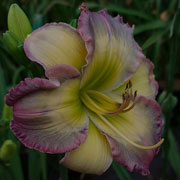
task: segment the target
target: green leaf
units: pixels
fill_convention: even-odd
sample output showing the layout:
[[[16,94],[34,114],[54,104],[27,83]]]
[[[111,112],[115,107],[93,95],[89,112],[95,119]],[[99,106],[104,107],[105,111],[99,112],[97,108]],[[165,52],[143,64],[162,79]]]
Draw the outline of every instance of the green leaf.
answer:
[[[73,19],[70,23],[71,26],[75,28],[77,28],[77,24],[78,20],[77,19]]]
[[[60,175],[60,179],[63,180],[68,180],[68,169],[62,165],[60,165],[59,169]],[[59,154],[60,160],[64,157],[64,154],[60,154],[60,156]]]
[[[172,167],[176,174],[178,180],[179,178],[180,180],[180,169],[179,171],[180,163],[180,153],[177,145],[176,142],[175,138],[172,132],[173,131],[169,131],[168,136],[170,144],[169,154],[168,159]]]
[[[93,3],[86,3],[89,8],[95,8],[102,9],[106,8],[109,12],[117,12],[117,13],[126,15],[130,16],[134,16],[139,17],[146,20],[151,20],[153,19],[152,16],[148,15],[148,14],[141,11],[133,10],[135,9],[126,8],[119,6],[110,4],[109,6],[105,6],[101,4]]]
[[[0,119],[1,117],[3,112],[4,102],[4,96],[6,92],[6,85],[4,77],[3,69],[2,68],[0,64]]]
[[[20,142],[18,141],[17,140],[13,134],[11,134],[13,133],[9,131],[9,138],[13,140],[12,141],[16,142],[17,148],[17,150],[14,155],[10,161],[10,167],[9,167],[13,177],[12,179],[15,180],[24,180],[22,166],[20,156]]]
[[[41,170],[42,176],[42,180],[47,180],[47,173],[46,160],[46,154],[44,153],[40,153],[40,158]]]
[[[158,19],[159,20],[152,21],[145,24],[143,24],[135,26],[134,35],[140,34],[141,33],[145,31],[157,29],[166,27],[167,25],[167,23],[163,21]]]
[[[46,165],[46,154],[32,149],[28,149],[28,170],[29,180],[37,180],[41,179],[43,180],[47,180],[47,176],[46,172],[47,174]]]
[[[111,165],[114,170],[119,178],[121,180],[131,180],[131,178],[129,174],[124,167],[113,161],[112,165]]]
[[[32,149],[28,149],[28,174],[29,180],[39,180],[40,178],[40,153],[37,151]]]
[[[164,112],[168,113],[172,113],[172,111],[176,105],[178,100],[177,101],[177,97],[170,93],[169,93],[162,103],[161,105]]]
[[[166,93],[168,92],[164,90],[158,97],[158,100],[159,104],[162,104],[165,99],[166,98],[168,93]]]
[[[35,14],[33,20],[33,24],[32,22],[33,26],[33,29],[36,29],[42,26],[43,24],[43,15],[41,14]]]
[[[144,50],[152,45],[160,39],[165,32],[163,31],[159,31],[161,32],[157,32],[151,35],[145,42],[142,46],[143,51]]]

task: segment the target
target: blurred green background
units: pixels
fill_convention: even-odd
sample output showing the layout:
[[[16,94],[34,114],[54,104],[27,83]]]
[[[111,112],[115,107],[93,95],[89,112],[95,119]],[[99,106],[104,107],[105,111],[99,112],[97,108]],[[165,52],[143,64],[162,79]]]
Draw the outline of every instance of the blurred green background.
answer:
[[[37,151],[26,148],[19,142],[9,129],[9,122],[12,118],[12,113],[11,109],[4,105],[4,97],[10,88],[14,87],[22,80],[26,77],[41,76],[36,70],[33,74],[28,70],[31,68],[21,65],[8,51],[3,42],[2,34],[8,29],[7,24],[7,17],[9,8],[12,3],[16,3],[25,11],[31,23],[34,30],[46,23],[51,22],[65,22],[75,26],[80,13],[79,7],[83,1],[77,0],[1,0],[0,3],[0,147],[2,148],[4,142],[8,139],[12,140],[17,146],[15,153],[10,159],[0,159],[0,180],[77,180],[94,180],[98,179],[105,180],[123,180],[136,179],[140,180],[173,179],[173,180],[180,179],[180,123],[180,105],[178,101],[180,94],[180,33],[180,1],[176,0],[121,0],[109,0],[85,1],[91,11],[97,11],[106,8],[111,15],[115,16],[119,13],[123,18],[125,23],[127,22],[131,25],[135,24],[134,36],[136,40],[142,48],[145,54],[155,65],[154,73],[159,83],[159,94],[157,99],[161,106],[163,111],[164,126],[162,135],[165,139],[160,152],[152,162],[150,167],[151,175],[144,177],[136,173],[130,173],[123,167],[113,162],[111,167],[106,173],[101,176],[89,175],[81,174],[68,170],[64,167],[59,165],[58,162],[62,155],[53,155],[41,153]],[[39,66],[32,64],[32,66],[39,70]]]

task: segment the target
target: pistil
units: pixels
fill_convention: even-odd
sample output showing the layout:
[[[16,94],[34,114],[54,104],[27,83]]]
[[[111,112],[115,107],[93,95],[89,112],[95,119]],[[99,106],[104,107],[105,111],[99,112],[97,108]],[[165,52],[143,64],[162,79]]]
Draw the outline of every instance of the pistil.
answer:
[[[129,139],[124,135],[114,126],[103,116],[98,114],[97,115],[107,126],[111,128],[114,132],[115,133],[118,135],[127,142],[131,144],[133,146],[140,149],[149,150],[158,148],[164,141],[164,138],[163,138],[157,143],[153,145],[148,146],[144,145],[141,145],[134,142]]]

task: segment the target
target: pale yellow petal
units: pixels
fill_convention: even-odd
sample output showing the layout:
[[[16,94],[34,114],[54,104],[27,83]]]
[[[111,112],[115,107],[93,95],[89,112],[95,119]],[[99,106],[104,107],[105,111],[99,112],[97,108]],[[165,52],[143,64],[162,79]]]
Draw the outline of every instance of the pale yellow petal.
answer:
[[[89,126],[88,135],[87,139],[86,139],[84,144],[80,145],[81,146],[71,152],[66,153],[65,157],[61,160],[61,163],[71,169],[77,171],[84,173],[95,174],[102,174],[110,165],[112,161],[112,159],[110,147],[104,135],[102,135],[94,125],[90,122]]]
[[[161,137],[162,124],[161,113],[159,105],[154,100],[148,99],[144,97],[138,97],[137,103],[133,109],[128,112],[119,114],[120,115],[106,116],[99,115],[89,112],[92,120],[95,124],[106,136],[111,146],[112,153],[114,160],[127,167],[131,171],[139,171],[141,174],[146,175],[149,173],[149,165],[152,160],[154,156],[158,151],[159,149],[158,147],[162,144],[163,140]]]
[[[155,98],[157,94],[158,86],[157,82],[155,80],[153,72],[153,65],[149,60],[145,59],[138,68],[137,70],[134,74],[130,79],[132,83],[132,88],[134,91],[137,90],[137,95],[140,96],[144,96],[148,98],[154,99]],[[115,90],[112,91],[114,95],[114,97],[118,98],[118,95],[122,100],[121,96],[124,92],[126,87],[126,83],[124,83],[124,85]]]
[[[86,52],[85,45],[83,41],[80,36],[75,29],[70,26],[66,24],[60,23],[59,24],[55,23],[49,23],[51,24],[47,24],[40,28],[35,31],[27,37],[24,44],[24,48],[27,56],[33,61],[35,61],[41,64],[45,69],[52,66],[62,64],[70,65],[73,66],[79,70],[81,70],[82,64],[83,66],[86,62],[85,63]]]
[[[88,52],[87,60],[89,64],[86,68],[84,74],[82,78],[81,87],[83,89],[93,89],[106,91],[111,90],[117,88],[121,85],[128,79],[129,79],[136,70],[142,60],[143,55],[133,37],[133,28],[129,27],[128,25],[123,23],[121,17],[112,18],[105,10],[97,13],[87,11],[83,11],[79,19],[79,25],[78,29],[86,44]]]

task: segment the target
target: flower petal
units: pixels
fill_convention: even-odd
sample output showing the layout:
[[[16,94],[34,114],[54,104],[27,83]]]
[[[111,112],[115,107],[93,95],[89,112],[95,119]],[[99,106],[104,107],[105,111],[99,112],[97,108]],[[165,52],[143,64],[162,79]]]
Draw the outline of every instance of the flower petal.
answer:
[[[123,165],[127,167],[129,171],[139,171],[143,175],[149,174],[149,165],[153,158],[156,153],[158,152],[159,148],[152,149],[138,148],[133,143],[146,147],[151,146],[155,144],[160,141],[162,125],[161,114],[160,108],[156,101],[149,99],[144,98],[146,97],[139,97],[136,105],[133,109],[128,112],[117,115],[111,116],[105,116],[101,117],[94,114],[90,113],[92,120],[95,124],[106,136],[110,144],[114,160]],[[115,128],[119,133],[115,132]],[[107,121],[110,125],[105,122]],[[127,142],[129,141],[134,143]]]
[[[144,59],[141,64],[138,68],[137,70],[134,74],[130,79],[132,83],[132,86],[133,90],[137,90],[138,97],[139,96],[144,96],[148,98],[155,99],[156,96],[158,92],[158,85],[154,77],[153,70],[154,67],[150,60],[146,59]],[[121,98],[122,92],[123,94],[126,86],[126,83],[124,83],[124,85],[120,87],[115,90],[113,90],[113,93],[117,95]],[[117,99],[117,96],[116,97]]]
[[[76,149],[71,152],[65,153],[65,157],[59,162],[71,169],[77,171],[84,173],[97,174],[101,174],[107,170],[112,162],[112,157],[110,147],[106,139],[90,121],[88,133],[88,136],[85,142]]]
[[[142,52],[137,44],[133,38],[133,28],[131,28],[126,24],[123,23],[121,18],[118,16],[115,18],[113,18],[104,10],[97,13],[93,12],[89,12],[88,10],[83,10],[79,19],[78,30],[80,34],[85,42],[88,53],[86,58],[88,65],[85,70],[84,75],[82,79],[81,88],[101,90],[106,90],[118,88],[122,84],[128,79],[129,79],[136,70],[142,60],[143,56]]]
[[[75,68],[73,66],[62,64],[64,65],[59,65],[51,66],[49,69],[48,67],[45,73],[47,78],[48,77],[51,81],[56,82],[61,82],[61,83],[68,79],[75,78],[79,77],[80,76],[80,72]]]
[[[11,128],[14,133],[27,147],[36,149],[42,152],[55,153],[61,153],[69,151],[78,147],[86,139],[88,128],[88,118],[79,99],[78,94],[80,81],[77,79],[69,80],[65,82],[59,87],[54,88],[54,85],[50,81],[43,79],[38,78],[34,79],[27,79],[19,84],[15,89],[12,89],[6,97],[6,104],[13,106],[13,119],[11,122]],[[39,84],[39,81],[44,82]]]
[[[25,39],[24,46],[25,52],[28,58],[40,64],[45,68],[59,64],[65,64],[73,66],[79,70],[81,70],[81,66],[85,64],[85,57],[87,53],[85,47],[84,43],[80,36],[75,29],[68,25],[63,23],[49,23],[51,24],[47,24],[36,30]]]

